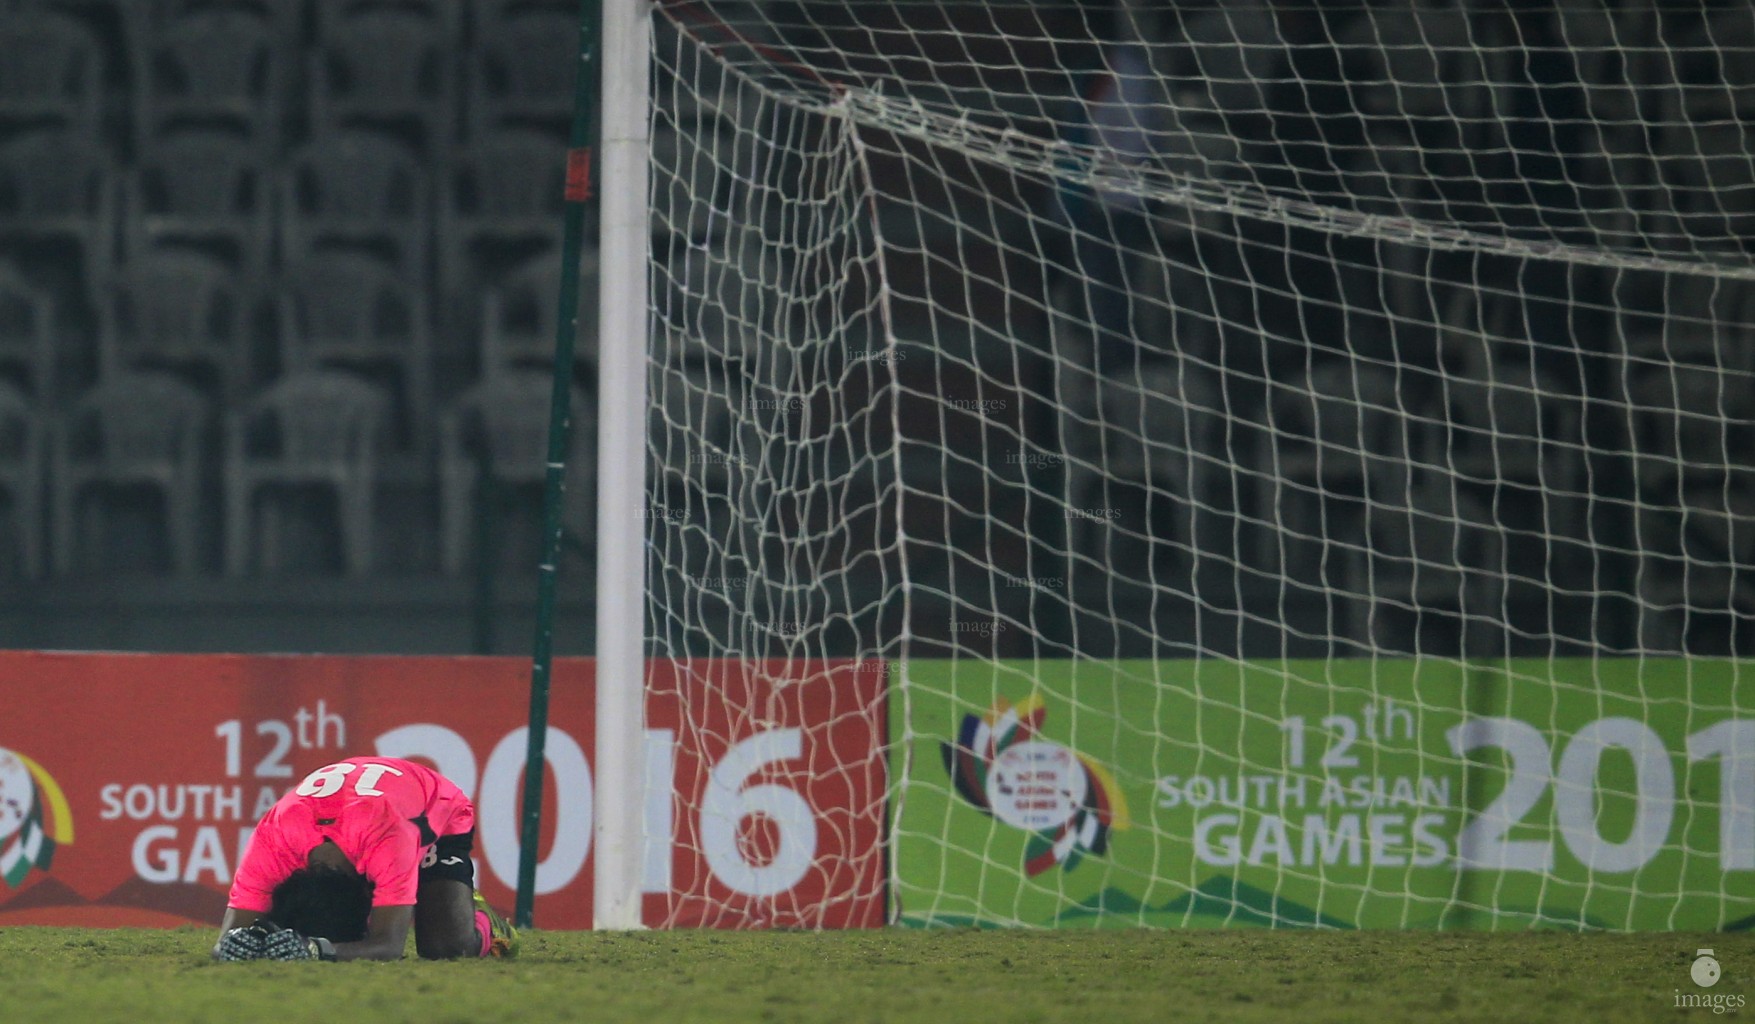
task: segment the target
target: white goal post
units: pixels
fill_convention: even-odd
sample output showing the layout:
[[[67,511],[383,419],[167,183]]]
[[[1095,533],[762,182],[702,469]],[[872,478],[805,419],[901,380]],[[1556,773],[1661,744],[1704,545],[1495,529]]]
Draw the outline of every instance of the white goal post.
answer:
[[[639,511],[646,505],[647,301],[648,208],[645,187],[648,171],[651,6],[643,0],[602,0],[600,142],[603,158],[599,252],[621,255],[600,261],[597,337],[599,341],[598,505],[596,551],[596,704],[597,722],[594,835],[596,857],[593,910],[595,928],[629,930],[640,925],[644,819],[644,700],[645,683],[644,604],[646,523]]]
[[[599,522],[599,685],[624,697],[599,709],[598,821],[599,923],[641,923],[643,722],[627,688],[645,656],[804,681],[824,665],[882,665],[884,701],[830,700],[821,732],[783,728],[784,685],[751,706],[714,708],[711,740],[749,758],[733,790],[670,794],[668,840],[726,844],[757,888],[705,874],[645,924],[712,923],[716,893],[795,925],[825,926],[781,881],[808,878],[810,901],[881,899],[884,920],[908,924],[1723,928],[1755,920],[1755,684],[1744,662],[1755,642],[1755,13],[1741,4],[1350,4],[868,0],[606,0],[605,81],[629,106],[606,117],[600,462]],[[790,817],[788,767],[858,718],[877,739],[841,770],[882,772],[881,794],[848,820],[882,820],[884,843],[865,850]],[[784,873],[805,837],[840,860]],[[840,894],[834,879],[874,877],[882,890]],[[715,824],[701,817],[713,800],[742,816]]]

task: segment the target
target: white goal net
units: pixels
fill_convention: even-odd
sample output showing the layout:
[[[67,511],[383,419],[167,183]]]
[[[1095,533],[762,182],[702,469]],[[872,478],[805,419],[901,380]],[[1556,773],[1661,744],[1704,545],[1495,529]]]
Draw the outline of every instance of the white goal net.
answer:
[[[776,923],[1729,927],[1755,919],[1755,692],[1737,660],[1755,646],[1755,378],[1755,16],[1746,4],[1496,3],[1313,4],[679,0],[654,7],[648,644],[654,654],[790,680],[682,717],[730,748],[830,665],[881,665],[883,695],[821,687],[786,743],[747,754],[747,775],[676,795],[669,813],[692,841],[734,845],[738,869],[684,883],[651,923],[712,923],[727,900]],[[869,802],[800,830],[786,806],[726,802],[802,764],[856,720],[870,741],[811,765],[880,775]]]

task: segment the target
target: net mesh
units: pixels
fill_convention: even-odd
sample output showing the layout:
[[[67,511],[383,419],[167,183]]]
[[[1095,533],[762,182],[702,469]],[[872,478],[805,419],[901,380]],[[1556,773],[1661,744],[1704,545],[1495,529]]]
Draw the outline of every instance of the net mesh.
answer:
[[[1153,5],[1111,12],[1064,3],[667,2],[657,5],[652,159],[649,631],[657,653],[685,658],[884,661],[894,684],[877,758],[888,759],[895,839],[939,867],[888,867],[892,917],[1041,923],[1031,893],[1001,907],[957,893],[1027,879],[1055,906],[1079,905],[1083,886],[944,839],[956,800],[957,716],[1016,724],[1021,692],[1045,700],[1063,742],[1113,745],[1142,734],[1181,780],[1247,776],[1256,731],[1275,733],[1275,757],[1306,722],[1332,741],[1396,700],[1423,737],[1396,772],[1471,780],[1483,804],[1518,777],[1516,732],[1446,731],[1447,714],[1530,719],[1555,744],[1573,702],[1608,715],[1607,669],[1549,673],[1540,665],[1621,655],[1738,656],[1751,645],[1750,435],[1755,215],[1755,17],[1745,5]],[[1366,895],[1391,894],[1388,923],[1410,924],[1452,907],[1515,918],[1497,880],[1420,888],[1410,859],[1365,863],[1357,880],[1327,872],[1353,841],[1325,818],[1288,860],[1271,837],[1254,853],[1275,893],[1309,882],[1309,905],[1351,921]],[[1588,781],[1648,826],[1639,742],[1609,729]],[[1214,860],[1165,856],[1134,882],[1192,915]],[[1429,691],[1351,668],[1388,658],[1450,665],[1465,683]],[[1482,864],[1506,850],[1453,806],[1441,861]],[[1709,700],[1685,685],[1636,695],[1624,714],[1656,729],[1655,704]],[[1626,896],[1604,919],[1626,924],[1643,889],[1604,873],[1582,891]],[[1110,768],[1118,791],[1158,785],[1169,770],[1159,763]],[[1213,716],[1196,743],[1164,721],[1183,712]],[[1191,838],[1135,819],[1162,850]],[[1666,833],[1646,853],[1684,850],[1691,840]],[[1248,901],[1233,888],[1216,898],[1233,918]],[[1717,908],[1735,903],[1715,880],[1703,890]],[[1208,670],[1261,680],[1200,684]],[[835,714],[880,715],[858,701]]]

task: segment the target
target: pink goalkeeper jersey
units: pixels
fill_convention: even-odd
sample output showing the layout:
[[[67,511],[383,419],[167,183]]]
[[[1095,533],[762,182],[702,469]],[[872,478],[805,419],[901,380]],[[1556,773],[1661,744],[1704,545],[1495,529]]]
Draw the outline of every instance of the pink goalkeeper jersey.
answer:
[[[419,870],[425,855],[439,837],[467,833],[474,828],[474,809],[468,797],[450,781],[423,765],[395,758],[357,757],[326,766],[311,773],[267,812],[250,839],[231,887],[228,904],[239,909],[264,912],[270,909],[272,890],[295,870],[306,866],[309,852],[328,838],[333,840],[355,868],[375,882],[374,907],[415,904]]]

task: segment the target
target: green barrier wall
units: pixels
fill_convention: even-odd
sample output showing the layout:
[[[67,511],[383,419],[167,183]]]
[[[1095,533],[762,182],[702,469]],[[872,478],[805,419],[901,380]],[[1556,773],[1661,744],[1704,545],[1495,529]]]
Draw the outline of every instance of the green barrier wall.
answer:
[[[1735,661],[1647,660],[1511,660],[1487,665],[1435,660],[1271,662],[909,662],[892,690],[896,770],[906,778],[895,813],[896,894],[903,922],[919,925],[1473,927],[1488,928],[1745,929],[1755,925],[1755,684]]]

